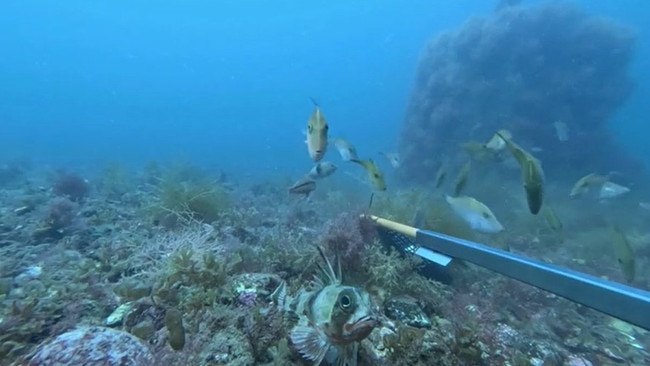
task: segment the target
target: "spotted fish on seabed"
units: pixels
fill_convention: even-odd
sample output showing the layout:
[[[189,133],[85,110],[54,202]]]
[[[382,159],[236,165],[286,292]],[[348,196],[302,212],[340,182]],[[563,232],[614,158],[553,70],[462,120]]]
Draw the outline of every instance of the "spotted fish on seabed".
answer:
[[[291,342],[304,359],[311,361],[313,366],[318,366],[325,362],[335,365],[356,366],[359,342],[366,338],[379,323],[379,318],[368,292],[362,288],[343,285],[340,262],[336,257],[337,267],[336,272],[320,247],[317,248],[323,263],[318,265],[320,271],[308,285],[301,288],[295,297],[287,296],[286,282],[281,283],[272,296],[274,303],[283,311],[298,319],[289,336]]]

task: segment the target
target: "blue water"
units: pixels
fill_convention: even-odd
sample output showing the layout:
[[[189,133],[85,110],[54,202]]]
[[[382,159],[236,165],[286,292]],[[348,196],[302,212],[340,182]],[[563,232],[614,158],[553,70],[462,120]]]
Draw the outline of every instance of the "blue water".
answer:
[[[347,137],[370,156],[380,150],[395,151],[401,123],[421,49],[438,32],[459,27],[469,16],[491,14],[495,1],[390,1],[386,0],[272,1],[32,1],[4,0],[0,8],[0,159],[21,157],[58,166],[99,165],[111,160],[136,165],[152,160],[182,158],[210,166],[258,173],[303,172],[310,164],[301,133],[312,108],[309,96],[318,100],[329,120],[332,135]],[[649,31],[643,20],[650,19],[650,6],[643,0],[625,0],[625,7],[612,0],[579,1],[591,14],[604,14],[638,30],[638,54],[630,70],[638,84],[635,93],[610,126],[631,151],[650,161],[650,150],[644,137],[650,80],[646,71],[650,57]]]

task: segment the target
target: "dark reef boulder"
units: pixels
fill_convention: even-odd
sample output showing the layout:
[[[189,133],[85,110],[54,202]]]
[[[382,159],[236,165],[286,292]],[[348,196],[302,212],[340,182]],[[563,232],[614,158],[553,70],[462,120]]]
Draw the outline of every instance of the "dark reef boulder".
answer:
[[[629,158],[606,127],[613,115],[623,104],[634,88],[634,82],[628,74],[628,66],[634,54],[636,36],[632,30],[613,21],[588,15],[571,3],[553,2],[528,7],[507,5],[489,17],[472,17],[458,30],[446,32],[432,39],[423,51],[400,136],[400,151],[402,158],[401,177],[408,181],[431,182],[442,159],[453,159],[463,153],[458,144],[471,140],[486,142],[499,129],[509,129],[518,143],[527,148],[538,147],[546,171],[551,174],[572,169],[587,172],[629,171],[639,168],[639,163]],[[569,129],[569,139],[561,142],[556,133],[555,122],[562,122]]]

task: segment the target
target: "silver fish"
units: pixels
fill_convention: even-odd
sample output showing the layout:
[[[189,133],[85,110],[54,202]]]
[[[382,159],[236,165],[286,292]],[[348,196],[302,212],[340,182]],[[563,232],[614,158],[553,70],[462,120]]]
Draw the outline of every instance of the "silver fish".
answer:
[[[357,154],[356,148],[350,143],[346,140],[342,138],[332,138],[332,143],[339,153],[341,157],[344,161],[358,160],[359,158]]]
[[[565,142],[569,140],[569,129],[567,125],[562,121],[558,120],[553,123],[553,124],[556,134],[557,137],[560,142]]]
[[[400,157],[398,153],[382,152],[379,153],[382,155],[388,160],[392,167],[396,169],[400,167],[401,163]]]
[[[304,359],[311,361],[313,366],[318,366],[324,361],[337,365],[345,365],[352,366],[357,365],[357,358],[359,342],[366,338],[379,323],[379,318],[368,292],[361,288],[343,285],[342,280],[340,263],[337,256],[337,270],[336,272],[319,246],[319,253],[324,264],[319,264],[320,274],[314,276],[314,280],[309,284],[301,288],[295,297],[287,296],[286,282],[281,283],[272,296],[274,303],[283,311],[299,319],[290,332],[290,340]]]
[[[445,194],[445,199],[455,213],[465,221],[473,230],[484,233],[498,233],[504,230],[503,226],[497,219],[491,210],[486,205],[472,197],[467,196],[453,197]]]
[[[630,188],[608,181],[605,181],[602,186],[599,193],[599,199],[608,199],[617,197],[630,192]]]
[[[289,193],[294,194],[302,194],[306,199],[310,193],[316,189],[316,185],[315,181],[307,177],[299,180],[295,183],[289,188]]]
[[[337,170],[337,166],[330,162],[319,162],[312,168],[308,174],[308,177],[314,179],[321,179],[331,175]]]

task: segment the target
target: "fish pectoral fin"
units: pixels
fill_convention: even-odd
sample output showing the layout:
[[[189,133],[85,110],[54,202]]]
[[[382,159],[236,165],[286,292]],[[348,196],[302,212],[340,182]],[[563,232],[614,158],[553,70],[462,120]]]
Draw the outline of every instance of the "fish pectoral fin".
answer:
[[[290,332],[290,338],[292,342],[302,356],[307,359],[313,361],[313,365],[316,366],[320,364],[325,358],[330,347],[330,344],[325,335],[320,332],[315,328],[308,326],[297,326]]]

